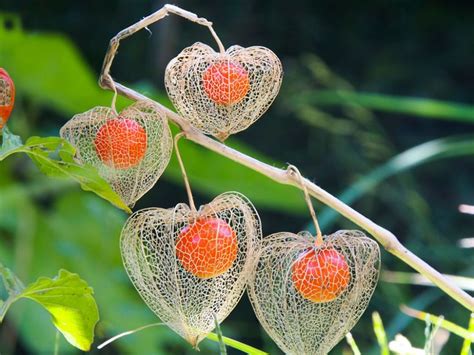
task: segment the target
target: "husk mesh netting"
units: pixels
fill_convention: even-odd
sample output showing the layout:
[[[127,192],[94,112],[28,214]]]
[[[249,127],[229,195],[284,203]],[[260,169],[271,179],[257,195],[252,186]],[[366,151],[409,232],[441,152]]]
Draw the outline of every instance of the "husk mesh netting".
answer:
[[[60,135],[67,140],[77,149],[76,160],[83,164],[90,164],[97,168],[101,176],[110,183],[112,187],[127,205],[131,206],[154,185],[165,169],[171,156],[172,148],[172,136],[165,115],[155,106],[142,100],[129,106],[117,115],[110,107],[96,107],[86,112],[76,115],[61,128]]]
[[[214,315],[219,323],[225,319],[239,301],[255,265],[256,255],[261,238],[260,219],[253,205],[243,196],[237,193],[225,193],[218,196],[210,203],[193,212],[185,203],[170,209],[152,208],[135,212],[126,223],[121,234],[121,248],[124,265],[133,284],[150,309],[165,323],[195,347],[215,327]]]
[[[186,48],[168,64],[165,74],[165,85],[169,96],[177,111],[195,127],[205,133],[223,140],[229,135],[244,130],[261,116],[269,107],[277,95],[282,81],[282,67],[279,58],[269,49],[257,46],[246,48],[238,46],[232,46],[224,53],[217,53],[209,46],[199,42]]]
[[[11,104],[12,98],[12,89],[11,82],[10,82],[5,79],[1,77],[0,78],[0,106],[6,106]]]
[[[0,128],[1,130],[9,117],[13,108],[14,101],[15,95],[15,88],[13,82],[6,71],[0,67]]]
[[[380,251],[377,243],[367,237],[360,231],[342,230],[323,238],[325,243],[315,248],[315,238],[307,232],[296,234],[284,232],[274,234],[264,239],[253,279],[249,282],[248,293],[256,315],[265,330],[281,349],[287,354],[326,354],[335,346],[356,323],[366,308],[377,284],[380,264]],[[308,267],[305,274],[295,275],[299,262],[308,253],[313,253],[313,264]],[[319,283],[320,289],[314,291],[311,298],[308,291],[302,293],[301,280],[294,276],[302,276],[307,287],[313,282]],[[311,299],[328,297],[327,291],[334,291],[330,301],[315,302]],[[314,255],[331,255],[323,260]],[[339,255],[336,263],[334,259],[334,255]]]

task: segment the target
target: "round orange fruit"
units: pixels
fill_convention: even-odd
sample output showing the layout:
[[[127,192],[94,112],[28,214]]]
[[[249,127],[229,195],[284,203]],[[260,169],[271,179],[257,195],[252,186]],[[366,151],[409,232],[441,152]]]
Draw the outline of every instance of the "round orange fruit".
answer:
[[[13,81],[4,68],[0,68],[0,130],[5,125],[12,111],[14,106],[15,96],[15,87]]]
[[[202,78],[203,82],[204,90],[211,100],[220,105],[232,105],[237,103],[243,99],[247,94],[250,88],[249,76],[247,70],[239,63],[226,60],[210,65],[205,71]]]
[[[147,147],[147,135],[145,130],[140,124],[133,120],[121,117],[109,120],[101,126],[97,133],[94,141],[94,145],[99,158],[106,165],[118,169],[126,169],[134,167],[140,163],[146,153]]]
[[[327,302],[334,300],[348,287],[351,278],[349,267],[343,255],[333,248],[324,248],[322,249],[311,249],[302,253],[292,267],[292,280],[296,289],[304,298],[316,303]]]
[[[196,276],[205,279],[215,277],[224,273],[231,268],[237,256],[238,248],[237,236],[235,232],[228,223],[221,219],[208,217],[198,219],[192,224],[182,229],[177,239],[176,248],[176,255],[184,269]]]

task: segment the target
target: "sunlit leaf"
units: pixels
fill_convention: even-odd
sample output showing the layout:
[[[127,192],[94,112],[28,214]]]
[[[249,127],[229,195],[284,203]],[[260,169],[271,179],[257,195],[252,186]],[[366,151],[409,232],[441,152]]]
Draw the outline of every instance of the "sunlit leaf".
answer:
[[[387,338],[384,326],[381,318],[378,312],[373,312],[372,315],[373,328],[377,339],[377,341],[380,347],[380,354],[383,355],[389,355],[389,351]]]
[[[39,33],[31,34],[22,30],[0,32],[0,55],[3,65],[8,68],[20,92],[39,103],[63,114],[67,117],[99,105],[110,105],[112,97],[111,93],[100,88],[97,83],[98,76],[86,63],[79,51],[69,39],[63,35]],[[267,208],[297,215],[308,214],[299,191],[292,187],[276,184],[266,177],[226,158],[194,144],[182,144],[183,156],[193,188],[210,197],[225,191],[234,190],[240,191],[261,208]],[[285,164],[276,162],[233,138],[225,143],[255,158],[283,168]],[[139,82],[134,88],[169,107],[169,99],[146,82]],[[182,186],[182,177],[177,163],[174,158],[165,173],[164,178]],[[118,104],[119,108],[130,101],[119,96]],[[29,59],[33,53],[35,57],[35,66],[31,67]],[[2,24],[0,15],[0,29]],[[202,167],[205,161],[206,168]]]
[[[36,282],[26,287],[20,297],[28,298],[40,304],[51,314],[53,322],[56,327],[72,345],[84,351],[89,350],[94,338],[94,328],[99,319],[99,315],[97,306],[93,297],[93,292],[86,282],[77,275],[64,270],[60,270],[59,275],[52,279],[44,277],[39,278]]]
[[[350,332],[346,334],[346,340],[350,347],[354,355],[361,355],[361,353],[358,346],[353,337],[351,333]]]
[[[467,355],[471,354],[471,347],[472,339],[466,338],[465,338],[460,354],[461,355]],[[470,318],[468,329],[468,331],[472,334],[474,334],[474,313],[471,313]]]
[[[445,329],[465,339],[469,339],[471,342],[474,341],[474,332],[468,330],[454,323],[441,318],[431,314],[421,311],[416,310],[412,308],[403,305],[399,308],[406,314],[412,317],[425,321],[427,319],[433,324],[439,324],[441,328]]]
[[[130,213],[130,209],[112,189],[108,183],[100,177],[96,169],[89,165],[80,165],[75,162],[73,158],[75,150],[68,142],[58,137],[30,137],[25,144],[5,151],[0,151],[0,161],[15,153],[25,153],[32,159],[40,170],[48,176],[58,178],[71,178],[78,182],[84,190],[93,192],[120,208]]]
[[[52,279],[44,277],[39,278],[37,281],[21,289],[16,289],[5,302],[2,317],[11,304],[23,298],[31,299],[45,308],[52,315],[52,321],[55,326],[64,336],[70,344],[84,351],[88,351],[94,339],[94,330],[99,318],[98,309],[93,296],[93,292],[86,282],[77,275],[61,269],[58,276]],[[11,279],[11,271],[1,266],[1,272],[5,280]],[[9,274],[9,278],[4,276]]]
[[[222,342],[228,346],[239,350],[245,353],[252,355],[267,355],[269,354],[265,352],[248,345],[227,337],[223,336],[222,337]],[[214,333],[209,333],[206,338],[215,342],[220,343],[219,335]]]

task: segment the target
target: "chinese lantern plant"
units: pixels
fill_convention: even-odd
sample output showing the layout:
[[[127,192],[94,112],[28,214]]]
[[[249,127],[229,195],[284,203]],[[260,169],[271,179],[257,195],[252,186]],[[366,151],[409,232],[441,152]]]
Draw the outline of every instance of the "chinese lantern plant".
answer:
[[[121,235],[121,251],[125,268],[136,289],[152,311],[167,325],[195,347],[215,328],[215,321],[222,322],[234,308],[242,295],[250,275],[254,267],[255,254],[259,248],[261,236],[260,218],[250,201],[239,193],[229,192],[219,195],[211,202],[196,209],[177,145],[178,135],[175,141],[175,149],[182,171],[189,198],[189,205],[181,203],[172,208],[149,208],[135,212],[126,222]]]
[[[0,68],[0,131],[2,130],[9,118],[14,106],[15,98],[15,86],[11,78],[5,69]]]
[[[258,256],[258,260],[248,288],[249,297],[258,319],[268,334],[285,353],[296,354],[323,354],[330,351],[356,323],[366,308],[377,283],[379,270],[380,254],[378,244],[359,231],[339,231],[323,238],[307,192],[302,184],[306,199],[317,230],[316,238],[307,232],[294,233],[286,232],[277,233],[265,238]],[[301,178],[298,169],[290,166],[290,170]]]
[[[231,267],[237,257],[238,249],[238,242],[236,233],[228,223],[222,219],[210,217],[198,218],[194,223],[183,228],[178,236],[176,246],[176,255],[181,264],[187,271],[200,278],[212,278],[224,273]]]
[[[220,49],[217,53],[208,45],[198,42],[186,48],[175,58],[170,61],[165,72],[165,85],[170,99],[177,110],[189,123],[204,133],[212,135],[223,141],[230,135],[246,129],[260,117],[269,107],[277,95],[280,88],[282,77],[282,68],[280,60],[271,50],[261,46],[256,46],[245,48],[235,45],[225,50],[219,39],[215,37]]]
[[[106,165],[112,168],[121,169],[128,169],[137,166],[143,159],[145,155],[147,147],[147,135],[145,129],[136,121],[126,118],[119,118],[109,120],[100,127],[94,140],[94,146],[100,160]]]
[[[127,205],[133,206],[137,200],[153,187],[165,169],[171,156],[172,148],[172,142],[171,133],[164,113],[154,105],[143,101],[138,101],[118,113],[114,108],[104,107],[96,107],[86,112],[76,115],[61,128],[60,135],[69,142],[77,149],[76,160],[82,164],[89,164],[98,169],[99,174],[107,181]]]
[[[237,62],[235,62],[228,60],[209,65],[209,67],[205,70],[202,78],[204,90],[211,100],[217,104],[229,106],[237,103],[243,99],[247,94],[250,88],[249,76],[244,67]]]
[[[292,280],[297,291],[305,298],[311,301],[319,303],[332,301],[338,297],[349,285],[351,276],[349,267],[343,254],[332,248],[318,248],[317,246],[308,249],[300,254],[294,264],[291,270],[291,274]]]

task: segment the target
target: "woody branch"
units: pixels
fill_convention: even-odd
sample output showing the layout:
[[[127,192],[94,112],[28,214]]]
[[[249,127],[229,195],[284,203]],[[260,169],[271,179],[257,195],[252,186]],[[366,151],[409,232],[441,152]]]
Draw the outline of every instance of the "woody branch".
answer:
[[[310,195],[339,213],[372,235],[386,250],[400,259],[428,279],[452,298],[469,310],[474,312],[474,298],[402,245],[395,235],[355,210],[306,178],[300,179],[292,169],[282,169],[276,168],[244,154],[205,135],[193,127],[181,116],[155,101],[113,80],[110,74],[110,69],[121,40],[128,37],[151,24],[160,20],[170,13],[174,13],[191,21],[208,27],[221,48],[221,44],[212,28],[212,23],[194,14],[171,5],[165,5],[164,7],[133,25],[121,31],[111,39],[109,47],[105,57],[99,82],[100,86],[105,89],[114,90],[119,94],[133,100],[143,100],[154,104],[166,115],[169,120],[178,125],[186,138],[198,144],[264,175],[281,184],[294,186],[302,190],[306,188]]]

